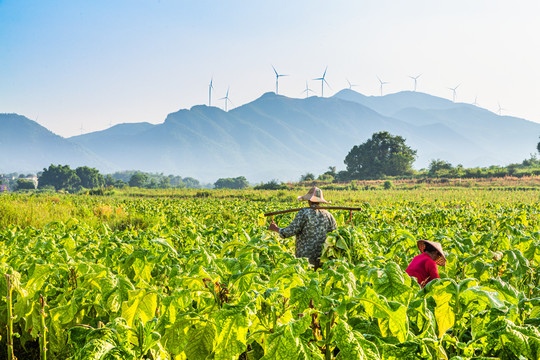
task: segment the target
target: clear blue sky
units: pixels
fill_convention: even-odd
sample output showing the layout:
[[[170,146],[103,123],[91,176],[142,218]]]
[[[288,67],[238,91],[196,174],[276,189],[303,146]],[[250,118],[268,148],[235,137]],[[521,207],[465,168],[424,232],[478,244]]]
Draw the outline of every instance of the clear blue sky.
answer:
[[[457,91],[457,101],[472,103],[476,98],[481,106],[497,112],[499,102],[507,114],[540,122],[540,49],[537,38],[540,33],[540,2],[535,0],[514,2],[490,0],[330,1],[315,0],[275,1],[84,0],[0,0],[0,112],[15,112],[37,121],[59,135],[70,136],[85,132],[100,130],[121,122],[141,122],[162,123],[168,113],[208,102],[208,84],[213,76],[215,89],[213,105],[223,107],[223,101],[218,101],[230,86],[230,98],[237,107],[276,89],[272,64],[281,73],[291,75],[280,79],[280,94],[301,98],[306,82],[320,97],[320,84],[313,81],[328,66],[327,79],[331,87],[323,95],[328,96],[348,86],[347,79],[358,85],[355,90],[367,95],[379,95],[378,76],[389,83],[384,88],[385,93],[412,90],[413,82],[409,77],[421,74],[417,90],[451,99],[452,93],[447,88],[461,84]]]

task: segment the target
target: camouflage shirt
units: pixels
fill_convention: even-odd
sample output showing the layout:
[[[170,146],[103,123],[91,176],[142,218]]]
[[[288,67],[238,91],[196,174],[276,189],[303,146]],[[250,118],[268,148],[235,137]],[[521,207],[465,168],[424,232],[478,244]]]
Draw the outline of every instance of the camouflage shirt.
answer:
[[[319,261],[326,238],[328,232],[334,231],[337,227],[335,219],[327,210],[318,210],[306,208],[299,211],[291,223],[285,228],[280,229],[279,234],[282,238],[287,238],[296,234],[295,257],[307,257],[310,263],[316,266],[319,266]]]

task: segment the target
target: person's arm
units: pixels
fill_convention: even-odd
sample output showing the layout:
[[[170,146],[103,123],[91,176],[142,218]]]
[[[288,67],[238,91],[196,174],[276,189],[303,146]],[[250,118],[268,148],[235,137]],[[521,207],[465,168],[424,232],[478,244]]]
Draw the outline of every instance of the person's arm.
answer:
[[[329,232],[331,232],[337,229],[337,224],[335,219],[332,215],[331,213],[330,215],[330,227],[328,231]]]
[[[302,230],[304,226],[305,222],[305,211],[301,210],[296,215],[292,222],[286,227],[280,229],[273,221],[270,225],[269,230],[277,231],[282,238],[287,238],[299,234]]]
[[[430,261],[426,261],[425,266],[425,268],[429,276],[427,281],[426,283],[434,279],[439,278],[440,278],[438,271],[437,264],[435,263],[436,262],[432,260]]]

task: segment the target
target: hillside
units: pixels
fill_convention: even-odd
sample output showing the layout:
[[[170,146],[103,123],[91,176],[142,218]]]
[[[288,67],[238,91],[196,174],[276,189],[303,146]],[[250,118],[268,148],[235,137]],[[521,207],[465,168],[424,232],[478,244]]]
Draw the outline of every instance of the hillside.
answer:
[[[102,159],[87,148],[55,134],[37,123],[23,116],[15,114],[0,114],[0,155],[0,172],[34,172],[39,171],[53,163],[58,164],[66,164],[75,167],[85,165],[102,169],[106,171],[113,169],[113,165]]]
[[[10,155],[0,163],[2,171],[36,171],[51,163],[83,164],[96,167],[103,171],[127,170],[132,169],[194,177],[205,182],[213,182],[220,177],[246,176],[251,183],[272,180],[296,180],[305,172],[322,173],[330,166],[344,169],[343,160],[352,147],[365,141],[375,132],[384,130],[406,138],[407,144],[419,152],[414,167],[418,169],[428,166],[430,160],[438,158],[468,167],[502,165],[522,161],[535,151],[540,129],[540,124],[517,118],[498,115],[484,109],[416,92],[401,92],[380,97],[366,96],[350,90],[344,90],[329,98],[312,97],[298,100],[268,92],[252,102],[226,112],[218,108],[201,105],[169,114],[163,123],[154,125],[150,123],[129,123],[117,125],[105,130],[64,139],[26,118],[13,114],[0,116],[4,130],[0,135],[0,149]]]

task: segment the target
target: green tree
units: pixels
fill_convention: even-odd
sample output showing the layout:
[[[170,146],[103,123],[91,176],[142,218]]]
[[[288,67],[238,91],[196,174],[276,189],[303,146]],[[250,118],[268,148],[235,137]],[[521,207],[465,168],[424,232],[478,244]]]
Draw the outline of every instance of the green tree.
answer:
[[[239,176],[241,177],[231,178],[221,178],[217,180],[214,184],[215,189],[221,189],[225,188],[232,189],[241,189],[245,188],[249,186],[249,184],[244,176]]]
[[[185,185],[188,188],[192,188],[197,189],[201,188],[201,184],[200,183],[197,179],[190,177],[185,177],[187,178],[183,178],[182,181]]]
[[[405,144],[405,139],[400,136],[394,136],[385,131],[374,133],[371,138],[364,143],[353,147],[344,160],[350,179],[360,179],[379,178],[385,176],[394,176],[405,175],[411,172],[412,168],[412,164],[415,160],[417,151],[412,149]]]
[[[85,188],[89,189],[101,187],[105,184],[105,180],[103,176],[99,172],[96,168],[90,168],[86,166],[82,167],[78,167],[75,171],[77,175],[81,181],[80,185]]]
[[[163,177],[162,179],[161,177],[159,184],[159,188],[163,189],[167,189],[171,187],[170,180],[172,180],[168,177]]]
[[[57,190],[63,189],[67,190],[71,190],[80,184],[80,179],[77,175],[75,171],[68,166],[70,165],[58,165],[56,166],[51,164],[48,169],[44,168],[38,179],[38,187],[42,188],[48,185],[53,186]]]
[[[146,174],[139,172],[134,173],[129,180],[129,186],[132,187],[144,187],[148,179],[148,177]]]
[[[300,181],[311,181],[315,180],[315,175],[313,173],[309,173],[309,172],[300,177]]]
[[[453,167],[451,163],[440,159],[433,159],[430,163],[428,167],[428,175],[432,177],[437,177],[451,174]]]
[[[18,180],[17,178],[16,186],[17,190],[31,189],[35,189],[35,185],[33,181],[31,180],[19,178]]]

